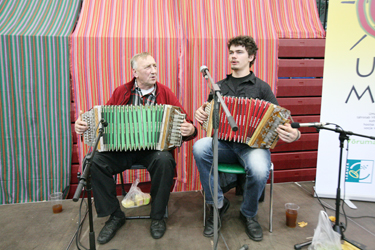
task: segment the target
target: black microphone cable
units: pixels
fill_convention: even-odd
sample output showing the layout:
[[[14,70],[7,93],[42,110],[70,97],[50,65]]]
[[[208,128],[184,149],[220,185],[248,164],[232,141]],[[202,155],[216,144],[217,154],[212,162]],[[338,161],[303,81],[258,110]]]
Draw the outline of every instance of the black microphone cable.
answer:
[[[86,202],[84,198],[87,192],[85,189],[84,192],[82,192],[81,202],[79,210],[79,216],[78,221],[80,222],[77,227],[77,229],[69,244],[66,249],[67,250],[70,248],[75,238],[76,244],[76,246],[78,250],[81,250],[80,246],[86,250],[90,250],[88,248],[84,247],[81,243],[79,239],[81,235],[82,230],[82,226],[84,222],[87,217],[88,213],[88,207]],[[82,206],[84,202],[86,206],[85,216],[84,214],[84,216],[82,220],[81,221],[81,216]]]
[[[76,245],[79,250],[80,250],[79,246],[80,246],[86,250],[90,250],[89,249],[85,247],[81,244],[80,239],[82,231],[82,227],[84,222],[87,217],[88,211],[88,205],[85,201],[86,207],[86,212],[84,217],[81,221],[81,214],[82,206],[84,199],[86,193],[87,195],[87,191],[83,192],[83,194],[82,199],[79,212],[79,217],[78,221],[80,221],[80,223],[77,228],[76,234],[75,235],[76,241]]]

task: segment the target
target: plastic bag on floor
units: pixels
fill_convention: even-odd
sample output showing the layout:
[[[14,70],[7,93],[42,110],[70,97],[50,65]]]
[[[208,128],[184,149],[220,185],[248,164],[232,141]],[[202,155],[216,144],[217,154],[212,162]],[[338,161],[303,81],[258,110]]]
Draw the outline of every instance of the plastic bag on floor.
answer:
[[[123,199],[121,203],[126,208],[130,208],[137,207],[149,204],[150,200],[150,194],[144,193],[141,190],[138,186],[139,182],[139,179],[136,179],[134,183],[132,185],[129,191]]]
[[[341,250],[341,244],[340,240],[341,238],[340,234],[336,232],[333,230],[331,222],[326,212],[322,211],[320,211],[318,224],[316,229],[315,230],[313,238],[312,243],[309,247],[308,250]]]

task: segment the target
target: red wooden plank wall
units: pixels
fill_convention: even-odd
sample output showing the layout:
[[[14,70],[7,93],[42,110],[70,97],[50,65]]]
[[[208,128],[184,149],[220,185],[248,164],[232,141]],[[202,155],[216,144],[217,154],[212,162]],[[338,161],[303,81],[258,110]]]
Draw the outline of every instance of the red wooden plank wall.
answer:
[[[279,39],[278,74],[279,78],[278,83],[277,96],[280,106],[289,109],[295,122],[303,123],[310,122],[318,122],[320,119],[320,114],[322,87],[323,68],[324,62],[325,39]],[[281,141],[278,144],[272,151],[271,157],[274,164],[275,174],[275,182],[311,181],[315,179],[316,171],[318,140],[318,132],[313,128],[301,128],[302,138],[298,141],[290,144],[286,144]]]
[[[78,155],[77,140],[77,135],[75,132],[74,127],[74,123],[77,117],[76,118],[75,109],[75,105],[74,100],[75,100],[74,96],[75,96],[73,87],[71,85],[71,125],[73,142],[72,147],[73,147],[72,154],[71,178],[70,184],[71,182],[71,184],[68,196],[67,198],[69,199],[73,198],[73,196],[76,190],[78,183],[77,173],[79,169]]]

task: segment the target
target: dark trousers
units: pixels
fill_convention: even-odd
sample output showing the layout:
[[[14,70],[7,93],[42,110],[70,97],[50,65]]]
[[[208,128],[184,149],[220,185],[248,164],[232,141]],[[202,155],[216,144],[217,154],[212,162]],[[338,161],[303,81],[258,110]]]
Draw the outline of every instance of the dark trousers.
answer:
[[[151,176],[151,218],[158,220],[162,219],[165,213],[166,208],[169,199],[171,186],[172,186],[176,163],[170,151],[158,151],[150,150],[148,151],[116,152],[96,152],[90,169],[95,205],[98,217],[102,217],[110,215],[117,210],[120,206],[119,202],[116,196],[116,184],[114,180],[113,175],[120,173],[134,165],[142,165],[146,167]]]

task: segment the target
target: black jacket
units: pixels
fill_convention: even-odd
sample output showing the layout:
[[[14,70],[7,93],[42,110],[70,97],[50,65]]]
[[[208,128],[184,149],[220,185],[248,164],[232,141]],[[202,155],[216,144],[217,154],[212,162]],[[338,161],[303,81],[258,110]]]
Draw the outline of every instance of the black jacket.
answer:
[[[228,96],[243,97],[257,99],[261,99],[272,103],[278,105],[277,100],[270,87],[267,83],[260,79],[256,77],[252,70],[250,73],[238,87],[236,92],[231,82],[231,74],[226,76],[226,78],[222,80],[217,83],[221,90],[222,96]],[[207,100],[210,101],[214,98],[211,92]]]

